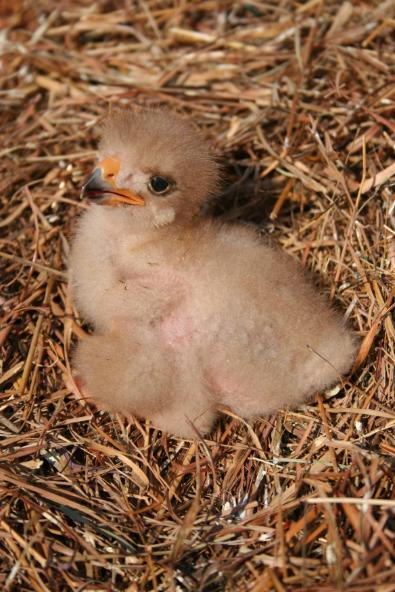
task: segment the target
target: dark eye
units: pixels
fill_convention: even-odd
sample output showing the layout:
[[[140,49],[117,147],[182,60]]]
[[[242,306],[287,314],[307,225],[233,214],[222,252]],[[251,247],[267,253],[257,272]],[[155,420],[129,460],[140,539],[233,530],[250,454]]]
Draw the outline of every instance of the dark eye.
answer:
[[[166,193],[169,190],[170,186],[170,181],[162,176],[156,175],[149,180],[148,187],[153,193],[160,194]]]

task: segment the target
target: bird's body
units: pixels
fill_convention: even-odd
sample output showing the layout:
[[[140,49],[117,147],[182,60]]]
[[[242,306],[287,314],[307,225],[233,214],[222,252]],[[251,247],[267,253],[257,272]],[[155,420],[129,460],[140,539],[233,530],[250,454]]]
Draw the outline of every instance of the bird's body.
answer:
[[[198,216],[193,208],[189,216],[183,209],[204,199],[189,200],[185,193],[181,216],[170,198],[158,197],[151,207],[149,194],[145,194],[145,206],[127,205],[120,207],[93,205],[80,219],[73,246],[71,261],[71,285],[75,301],[83,316],[94,324],[97,333],[81,343],[76,356],[76,367],[86,395],[111,410],[148,417],[156,426],[173,433],[188,436],[211,430],[218,404],[227,405],[245,418],[269,413],[286,404],[295,405],[316,391],[335,382],[351,366],[355,351],[355,341],[339,317],[316,292],[293,261],[280,251],[265,244],[251,227],[224,224]]]

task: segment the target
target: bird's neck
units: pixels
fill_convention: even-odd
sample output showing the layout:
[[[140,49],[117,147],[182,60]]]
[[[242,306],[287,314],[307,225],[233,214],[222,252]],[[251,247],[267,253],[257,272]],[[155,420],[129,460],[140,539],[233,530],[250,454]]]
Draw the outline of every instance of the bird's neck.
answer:
[[[129,237],[138,241],[144,241],[156,233],[156,230],[143,211],[137,207],[119,207],[92,205],[88,214],[91,218],[91,222],[95,225],[99,232],[103,232],[106,236],[111,235],[116,238],[121,237]]]
[[[91,239],[97,246],[98,253],[104,248],[107,251],[115,249],[127,252],[138,250],[146,245],[156,243],[170,243],[177,242],[187,231],[189,225],[184,223],[180,224],[175,223],[159,226],[152,225],[152,220],[147,219],[139,208],[116,208],[109,206],[92,205],[86,214],[86,231],[92,235]]]

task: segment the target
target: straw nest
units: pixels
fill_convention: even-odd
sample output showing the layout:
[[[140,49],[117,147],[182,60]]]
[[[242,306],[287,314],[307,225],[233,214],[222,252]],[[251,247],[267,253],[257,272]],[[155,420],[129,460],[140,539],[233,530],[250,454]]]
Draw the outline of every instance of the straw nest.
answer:
[[[278,591],[394,591],[394,361],[393,284],[395,264],[394,211],[395,6],[393,1],[232,1],[228,0],[42,1],[13,0],[0,4],[1,84],[1,335],[0,587],[4,590],[27,591]],[[225,413],[212,437],[200,442],[183,441],[154,431],[148,424],[92,411],[65,387],[73,344],[87,330],[71,307],[66,284],[67,259],[73,226],[81,208],[79,189],[94,160],[97,125],[111,104],[162,104],[192,117],[224,155],[228,173],[223,196],[212,205],[214,215],[253,222],[316,275],[322,289],[341,308],[363,340],[354,372],[343,384],[296,410],[284,410],[250,424]]]

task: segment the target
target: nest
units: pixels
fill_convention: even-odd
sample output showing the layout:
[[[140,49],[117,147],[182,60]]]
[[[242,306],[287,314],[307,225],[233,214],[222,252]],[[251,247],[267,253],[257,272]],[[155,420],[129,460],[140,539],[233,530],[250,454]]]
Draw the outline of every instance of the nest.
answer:
[[[250,591],[395,591],[394,546],[394,337],[393,307],[395,258],[394,221],[395,8],[393,0],[277,2],[214,0],[152,0],[42,1],[4,0],[0,7],[1,84],[0,266],[1,297],[0,494],[0,587],[7,591]],[[340,385],[296,410],[284,410],[250,424],[225,412],[212,436],[200,442],[183,441],[155,431],[149,424],[93,411],[67,389],[73,343],[85,331],[68,298],[66,276],[69,243],[75,219],[84,206],[79,200],[79,189],[94,160],[98,124],[112,104],[162,105],[191,117],[224,156],[228,176],[221,196],[210,205],[213,215],[254,223],[317,276],[321,289],[341,308],[363,341],[353,374]]]

